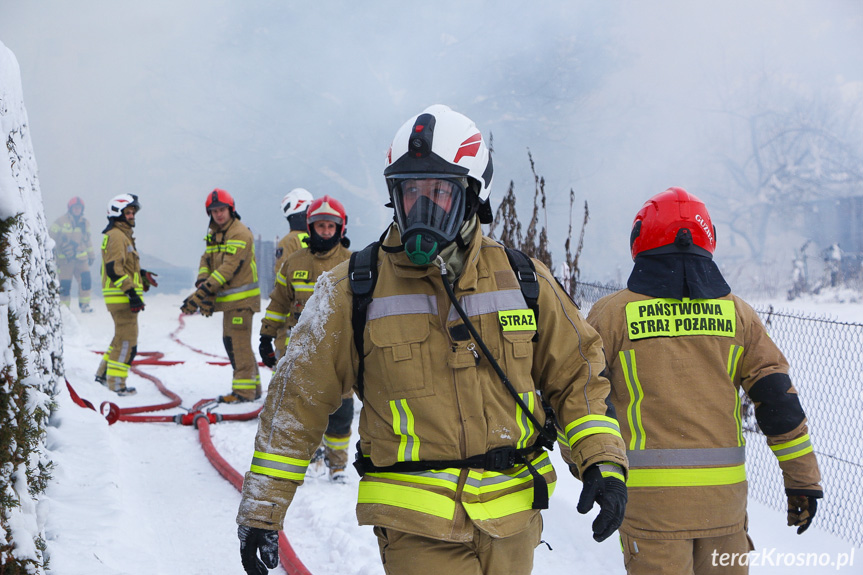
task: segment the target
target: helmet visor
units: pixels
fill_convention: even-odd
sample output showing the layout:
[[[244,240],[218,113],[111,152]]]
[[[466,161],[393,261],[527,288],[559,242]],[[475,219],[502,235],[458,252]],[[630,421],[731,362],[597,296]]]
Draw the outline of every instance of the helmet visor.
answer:
[[[394,180],[392,190],[397,222],[403,236],[409,231],[416,229],[423,229],[435,232],[446,242],[452,241],[459,229],[463,220],[466,196],[465,183],[462,178],[439,178],[420,175],[414,178],[400,178]]]

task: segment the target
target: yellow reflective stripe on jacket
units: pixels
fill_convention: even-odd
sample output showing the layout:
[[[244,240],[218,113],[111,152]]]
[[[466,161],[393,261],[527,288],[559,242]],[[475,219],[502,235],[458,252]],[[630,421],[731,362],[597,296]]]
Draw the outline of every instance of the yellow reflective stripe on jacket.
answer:
[[[520,435],[515,448],[523,448],[528,446],[528,442],[534,432],[534,426],[530,421],[526,412],[516,403],[516,419],[520,431]],[[536,400],[536,393],[532,392],[520,394],[521,399],[528,408],[528,410],[532,413],[534,409]]]
[[[526,487],[533,488],[533,478],[526,465],[518,465],[514,472],[510,474],[492,471],[482,471],[470,470],[464,488],[465,492],[481,496],[485,494],[503,490],[527,484]],[[544,452],[531,462],[539,474],[550,473],[553,469],[548,452]]]
[[[419,512],[449,520],[453,519],[455,511],[455,501],[447,496],[435,493],[422,488],[406,486],[397,484],[362,480],[359,485],[358,494],[358,504],[366,503],[387,505]]]
[[[415,461],[419,460],[420,439],[416,434],[414,428],[415,421],[406,399],[389,401],[393,418],[393,430],[400,439],[398,457],[398,461]]]
[[[216,270],[212,272],[211,277],[215,278],[216,280],[220,285],[224,285],[227,281],[221,273]]]
[[[210,275],[210,269],[205,266],[203,266],[199,268],[198,274],[199,276],[204,275]]]
[[[252,283],[221,291],[216,298],[216,303],[236,301],[243,299],[260,295],[260,289],[257,282]]]
[[[697,468],[681,469],[677,468],[657,469],[629,469],[627,487],[671,487],[694,486],[711,486],[735,484],[746,480],[745,464],[731,467],[705,468]]]
[[[729,352],[727,370],[733,386],[738,365],[743,353],[743,346],[731,345]],[[743,436],[741,413],[741,399],[739,390],[735,389],[735,405],[733,414],[737,428],[737,443],[739,447],[745,445],[745,440]]]
[[[295,292],[313,292],[315,284],[314,283],[300,282],[292,282],[292,287]]]
[[[629,450],[645,449],[646,439],[641,416],[641,404],[644,397],[644,393],[637,375],[635,350],[624,350],[619,352],[619,356],[629,396],[629,403],[627,407],[627,420],[631,435]]]
[[[623,474],[623,468],[617,464],[607,463],[599,463],[598,468],[604,478],[608,477],[612,477],[616,478],[625,483],[626,480]]]
[[[733,300],[703,299],[692,300],[685,298],[678,300],[666,298],[634,301],[626,304],[625,311],[628,334],[630,341],[644,338],[701,335],[708,335],[726,337],[734,337],[736,332],[736,314]]]
[[[505,517],[523,511],[532,509],[534,498],[533,489],[525,489],[520,491],[499,497],[487,502],[463,503],[466,512],[472,520],[485,520]],[[550,498],[556,486],[556,481],[548,483],[548,492]]]
[[[582,438],[593,434],[606,433],[621,437],[618,422],[613,418],[607,416],[597,415],[589,415],[578,419],[567,426],[564,430],[571,448]]]
[[[303,480],[305,475],[306,470],[309,464],[309,460],[303,460],[255,451],[250,469],[253,472],[273,477],[297,480]]]
[[[283,286],[287,287],[287,278],[280,272],[278,272],[276,276],[276,283]]]
[[[284,323],[286,320],[288,314],[283,314],[272,311],[268,309],[265,313],[265,319],[267,319],[279,323]]]
[[[779,461],[786,461],[797,458],[812,452],[814,449],[808,434],[803,435],[803,436],[785,443],[769,446]]]
[[[366,473],[366,477],[413,483],[419,485],[426,485],[440,487],[456,492],[458,487],[459,474],[460,470],[456,468],[446,468],[448,469],[406,473],[388,472],[372,472]]]

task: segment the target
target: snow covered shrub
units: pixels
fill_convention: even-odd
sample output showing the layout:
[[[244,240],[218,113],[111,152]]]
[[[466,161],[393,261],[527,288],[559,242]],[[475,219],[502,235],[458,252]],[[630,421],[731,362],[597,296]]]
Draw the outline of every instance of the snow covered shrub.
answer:
[[[10,51],[0,42],[0,131],[7,153],[0,167],[0,501],[0,574],[40,574],[45,572],[44,514],[40,512],[38,497],[45,489],[50,478],[51,463],[45,445],[46,428],[59,382],[63,381],[62,350],[58,289],[37,176],[37,169],[30,138],[17,61]]]

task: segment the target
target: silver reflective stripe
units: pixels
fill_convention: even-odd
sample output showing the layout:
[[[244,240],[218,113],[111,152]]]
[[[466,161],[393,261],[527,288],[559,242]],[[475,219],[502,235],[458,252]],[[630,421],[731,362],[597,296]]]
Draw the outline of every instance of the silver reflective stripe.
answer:
[[[398,412],[399,416],[399,433],[402,437],[404,441],[404,449],[401,455],[400,461],[413,461],[413,450],[415,439],[411,433],[409,427],[409,416],[402,401],[392,401],[391,404]]]
[[[804,450],[812,446],[811,440],[807,438],[807,440],[797,445],[774,451],[773,452],[776,457],[780,457],[790,455],[797,452]]]
[[[567,432],[567,438],[570,442],[574,436],[590,428],[596,428],[598,427],[611,429],[615,431],[619,431],[619,427],[616,422],[596,420],[591,420],[575,426]]]
[[[467,316],[471,317],[495,312],[526,309],[527,305],[522,294],[520,289],[502,290],[462,296],[460,302]],[[456,321],[459,317],[458,312],[451,305],[448,316],[448,321]]]
[[[627,455],[631,468],[652,467],[682,467],[739,465],[745,463],[745,447],[730,447],[728,448],[679,449],[662,449],[628,450]]]
[[[238,293],[253,289],[259,288],[258,282],[255,282],[247,284],[238,287],[220,291],[218,292],[217,296],[221,298],[222,297]]]
[[[599,472],[623,474],[623,468],[618,465],[610,463],[602,463],[598,465]]]
[[[397,295],[373,299],[369,305],[367,315],[368,321],[380,318],[390,316],[413,314],[437,314],[437,301],[435,296],[420,294],[407,294],[405,295]]]
[[[296,473],[302,475],[306,473],[307,466],[293,465],[253,456],[252,465],[270,469],[278,470],[290,473]]]

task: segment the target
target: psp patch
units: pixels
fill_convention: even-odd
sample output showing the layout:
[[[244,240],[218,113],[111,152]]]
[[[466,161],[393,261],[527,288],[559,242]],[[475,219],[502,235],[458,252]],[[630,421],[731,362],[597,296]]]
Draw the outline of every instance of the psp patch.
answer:
[[[297,279],[306,280],[309,278],[309,271],[305,270],[295,270],[293,273],[292,279],[297,280]]]
[[[668,298],[647,299],[628,303],[625,309],[629,340],[633,340],[656,337],[672,337],[692,335],[709,335],[727,337],[734,337],[736,332],[736,314],[733,300],[719,300],[711,299],[691,300],[687,298],[680,300]]]
[[[518,310],[498,311],[499,321],[503,331],[515,331],[536,330],[535,316],[533,310],[529,309],[522,309]]]

